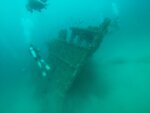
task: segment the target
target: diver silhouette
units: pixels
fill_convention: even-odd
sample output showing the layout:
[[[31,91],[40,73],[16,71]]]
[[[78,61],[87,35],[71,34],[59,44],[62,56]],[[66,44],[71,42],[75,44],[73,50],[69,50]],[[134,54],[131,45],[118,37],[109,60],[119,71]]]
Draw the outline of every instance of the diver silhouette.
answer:
[[[44,9],[46,9],[47,4],[47,0],[28,0],[26,7],[27,10],[32,13],[33,11],[37,11],[40,12]]]
[[[43,76],[47,76],[47,72],[52,68],[44,61],[46,60],[42,59],[38,49],[36,47],[31,44],[30,43],[29,50],[30,54],[35,60],[37,64],[41,71],[42,75]]]

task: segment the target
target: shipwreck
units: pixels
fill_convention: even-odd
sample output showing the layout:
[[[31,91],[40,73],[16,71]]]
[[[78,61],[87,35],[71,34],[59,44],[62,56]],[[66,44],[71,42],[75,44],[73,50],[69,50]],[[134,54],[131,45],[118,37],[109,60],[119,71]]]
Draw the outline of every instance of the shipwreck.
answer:
[[[91,59],[93,55],[100,46],[103,39],[106,35],[108,33],[109,27],[111,23],[111,19],[107,18],[105,18],[102,23],[98,26],[89,26],[86,28],[74,27],[70,27],[69,32],[71,33],[69,34],[68,35],[68,31],[63,29],[59,33],[58,37],[52,40],[48,43],[49,54],[48,59],[48,63],[51,67],[51,71],[48,74],[48,75],[43,81],[45,80],[44,84],[45,84],[43,89],[45,89],[43,94],[44,100],[43,105],[43,109],[42,113],[62,113],[63,111],[63,107],[64,99],[67,94],[68,91],[71,87],[74,81],[77,76],[80,76],[80,74],[84,74],[83,70],[86,71],[84,67],[91,63]]]

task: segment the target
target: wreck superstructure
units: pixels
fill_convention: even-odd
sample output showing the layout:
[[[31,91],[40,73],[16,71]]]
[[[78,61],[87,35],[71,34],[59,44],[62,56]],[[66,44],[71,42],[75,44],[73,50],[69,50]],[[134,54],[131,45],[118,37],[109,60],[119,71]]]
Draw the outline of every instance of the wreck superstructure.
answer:
[[[63,102],[68,90],[70,89],[73,82],[77,76],[79,76],[82,71],[84,66],[89,62],[92,56],[99,47],[103,39],[107,33],[111,20],[107,18],[98,26],[90,26],[86,28],[71,27],[70,30],[70,35],[68,35],[68,31],[66,30],[61,30],[57,38],[50,41],[48,45],[49,49],[48,63],[51,67],[51,71],[48,73],[47,80],[47,90],[48,90],[46,95],[45,102],[47,104],[44,109],[45,109],[43,113],[62,113],[63,109]]]

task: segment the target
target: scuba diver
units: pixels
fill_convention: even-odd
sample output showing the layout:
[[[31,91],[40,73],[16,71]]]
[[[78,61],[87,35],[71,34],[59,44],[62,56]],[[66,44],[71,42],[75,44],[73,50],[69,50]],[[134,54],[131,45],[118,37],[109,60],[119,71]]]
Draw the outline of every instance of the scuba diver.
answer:
[[[30,43],[29,51],[31,55],[35,60],[36,61],[38,66],[41,70],[42,74],[44,77],[47,76],[47,72],[52,68],[43,60],[45,59],[42,59],[39,53],[39,50],[36,48],[31,44]]]
[[[46,3],[48,1],[46,0],[40,0],[44,3]]]
[[[26,6],[27,10],[32,13],[33,11],[33,10],[41,12],[42,9],[46,9],[47,4],[47,0],[28,0],[28,2]]]

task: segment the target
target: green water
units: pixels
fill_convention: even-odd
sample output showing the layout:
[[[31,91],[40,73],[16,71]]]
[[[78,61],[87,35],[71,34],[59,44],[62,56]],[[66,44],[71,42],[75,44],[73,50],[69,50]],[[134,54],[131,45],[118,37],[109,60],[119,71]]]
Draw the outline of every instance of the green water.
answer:
[[[28,49],[29,43],[33,43],[40,48],[42,56],[46,59],[47,57],[47,42],[57,36],[59,30],[73,26],[85,27],[89,25],[99,25],[105,17],[115,18],[116,12],[119,19],[119,29],[108,34],[104,39],[100,47],[94,55],[95,66],[95,70],[98,76],[94,76],[92,80],[89,78],[84,77],[80,82],[76,82],[74,92],[69,94],[64,103],[64,113],[150,113],[150,38],[150,10],[149,6],[150,2],[147,0],[138,1],[138,0],[74,0],[48,0],[48,7],[40,13],[39,12],[29,13],[25,7],[27,0],[1,0],[0,3],[0,58],[0,113],[54,113],[47,107],[49,106],[48,101],[51,101],[47,95],[44,96],[38,92],[45,89],[47,80],[36,76],[40,76],[39,69],[34,61],[29,54]],[[112,4],[116,4],[117,12],[114,11]],[[33,76],[33,70],[35,74]]]

